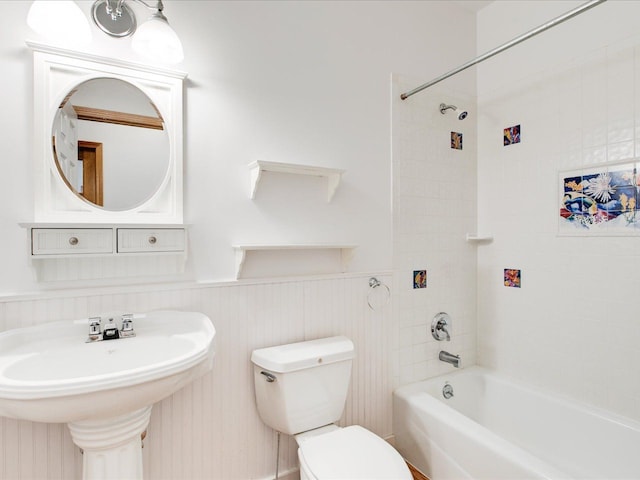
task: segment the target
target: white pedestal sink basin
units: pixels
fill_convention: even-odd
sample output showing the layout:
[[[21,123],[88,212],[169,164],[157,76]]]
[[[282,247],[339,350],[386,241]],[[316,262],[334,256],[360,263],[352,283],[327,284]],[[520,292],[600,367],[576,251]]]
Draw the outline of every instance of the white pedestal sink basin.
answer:
[[[195,312],[160,311],[136,316],[134,320],[135,337],[88,343],[88,320],[55,322],[0,333],[0,416],[40,422],[68,424],[75,443],[84,450],[83,478],[87,480],[110,479],[142,479],[141,435],[148,425],[152,404],[172,394],[211,369],[215,351],[214,344],[215,330],[207,315]]]

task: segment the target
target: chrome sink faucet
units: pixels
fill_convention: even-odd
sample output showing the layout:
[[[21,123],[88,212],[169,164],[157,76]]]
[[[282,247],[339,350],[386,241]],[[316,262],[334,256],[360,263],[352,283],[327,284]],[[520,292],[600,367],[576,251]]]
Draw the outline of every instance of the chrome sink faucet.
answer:
[[[103,327],[101,317],[93,317],[89,318],[89,334],[86,343],[101,341],[111,340],[136,336],[133,326],[133,314],[125,314],[121,316],[121,327],[119,330],[113,317],[110,317]]]
[[[448,352],[444,351],[440,351],[439,354],[439,360],[444,362],[449,363],[455,367],[455,368],[459,368],[461,363],[461,360],[459,355],[454,355]]]
[[[106,324],[103,329],[102,336],[102,340],[111,340],[119,338],[119,332],[116,324],[113,318],[109,318]]]

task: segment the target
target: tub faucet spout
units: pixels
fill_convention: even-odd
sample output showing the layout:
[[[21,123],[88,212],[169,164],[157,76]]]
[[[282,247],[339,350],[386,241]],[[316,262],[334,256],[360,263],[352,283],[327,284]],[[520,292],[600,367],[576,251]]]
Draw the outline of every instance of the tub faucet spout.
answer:
[[[455,367],[455,368],[459,368],[460,366],[461,360],[459,355],[454,355],[448,352],[444,351],[440,351],[439,354],[439,360],[444,362],[449,363]]]

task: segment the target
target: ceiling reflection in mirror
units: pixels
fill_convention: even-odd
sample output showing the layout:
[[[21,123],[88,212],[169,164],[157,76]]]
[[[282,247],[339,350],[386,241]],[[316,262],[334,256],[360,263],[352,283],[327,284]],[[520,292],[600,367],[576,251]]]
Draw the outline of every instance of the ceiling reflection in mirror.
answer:
[[[85,201],[109,211],[121,211],[133,209],[151,198],[158,189],[167,175],[170,161],[169,138],[161,115],[146,94],[130,83],[114,78],[97,78],[82,83],[68,93],[57,110],[52,127],[53,152],[58,170],[68,188]]]

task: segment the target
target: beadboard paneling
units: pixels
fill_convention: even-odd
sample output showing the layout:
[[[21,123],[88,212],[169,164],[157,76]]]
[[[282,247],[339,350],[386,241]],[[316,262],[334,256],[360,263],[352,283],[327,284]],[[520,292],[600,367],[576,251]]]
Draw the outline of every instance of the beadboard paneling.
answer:
[[[46,297],[0,301],[0,330],[65,319],[82,318],[108,312],[141,312],[160,309],[194,310],[208,314],[217,329],[216,354],[213,371],[154,406],[143,453],[146,479],[173,479],[243,480],[273,478],[276,464],[276,433],[261,423],[255,407],[250,354],[252,349],[344,333],[353,340],[356,348],[351,387],[341,424],[360,424],[385,437],[391,435],[391,360],[393,329],[390,304],[374,312],[366,305],[369,275],[302,280],[272,281],[174,288],[158,287],[157,291],[126,289],[119,293],[69,295],[48,293]],[[0,480],[37,479],[80,479],[82,456],[73,444],[66,426],[19,421],[0,417]],[[282,435],[280,454],[280,473],[297,469],[296,441]],[[390,285],[391,275],[376,274],[379,279]]]

